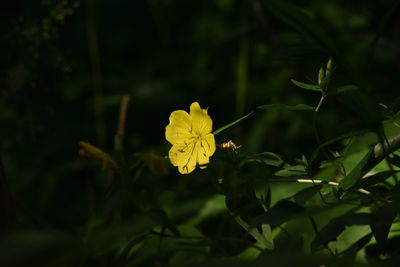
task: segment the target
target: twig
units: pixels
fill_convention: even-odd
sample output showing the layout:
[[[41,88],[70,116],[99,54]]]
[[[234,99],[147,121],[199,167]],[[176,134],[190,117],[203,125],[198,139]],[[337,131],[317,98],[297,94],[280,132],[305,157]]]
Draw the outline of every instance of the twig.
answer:
[[[121,102],[119,113],[119,119],[117,129],[117,135],[121,137],[124,137],[125,133],[125,128],[127,115],[128,105],[129,107],[130,96],[128,95],[124,95]]]
[[[295,182],[302,183],[321,184],[325,184],[338,187],[339,185],[339,183],[330,181],[326,181],[313,179],[270,179],[269,182]],[[367,195],[369,195],[372,193],[364,189],[360,188],[355,191],[358,191],[360,193]]]

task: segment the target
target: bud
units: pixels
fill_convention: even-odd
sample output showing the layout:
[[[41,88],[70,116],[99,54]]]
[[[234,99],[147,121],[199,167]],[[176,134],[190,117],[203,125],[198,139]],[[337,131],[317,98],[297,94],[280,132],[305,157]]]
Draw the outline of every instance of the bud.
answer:
[[[333,64],[331,56],[328,61],[326,66],[326,70],[325,75],[328,76],[332,73],[333,68]]]
[[[322,81],[325,77],[325,72],[323,68],[321,67],[318,74],[318,85],[320,85]]]

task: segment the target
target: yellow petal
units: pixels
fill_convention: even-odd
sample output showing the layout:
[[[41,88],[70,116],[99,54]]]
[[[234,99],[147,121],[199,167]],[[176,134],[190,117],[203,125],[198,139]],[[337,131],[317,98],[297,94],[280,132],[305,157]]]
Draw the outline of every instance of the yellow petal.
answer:
[[[191,172],[195,169],[197,160],[197,154],[198,146],[196,141],[193,141],[188,144],[174,144],[170,150],[169,153],[169,158],[171,162],[173,165],[178,167],[179,172],[183,174],[187,174]]]
[[[209,134],[208,134],[202,138],[202,146],[204,149],[207,156],[210,157],[215,153],[216,148],[214,135],[211,133]]]
[[[172,144],[176,144],[183,143],[187,142],[192,136],[191,131],[191,118],[187,112],[183,110],[179,110],[172,112],[172,113],[169,118],[169,123],[166,128],[165,134],[167,141],[168,141]]]
[[[210,117],[207,113],[207,109],[201,109],[201,108],[198,102],[195,102],[191,104],[190,109],[190,115],[192,119],[192,130],[197,134],[201,136],[210,133],[212,130],[212,121]]]

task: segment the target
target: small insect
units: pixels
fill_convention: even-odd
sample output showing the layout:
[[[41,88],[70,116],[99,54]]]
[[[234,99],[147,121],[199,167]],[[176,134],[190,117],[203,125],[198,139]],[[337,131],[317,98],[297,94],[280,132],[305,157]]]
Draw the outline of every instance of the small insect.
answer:
[[[241,146],[242,145],[237,146],[232,140],[228,140],[230,141],[224,143],[218,144],[218,146],[224,149],[232,149],[233,151],[237,151]]]

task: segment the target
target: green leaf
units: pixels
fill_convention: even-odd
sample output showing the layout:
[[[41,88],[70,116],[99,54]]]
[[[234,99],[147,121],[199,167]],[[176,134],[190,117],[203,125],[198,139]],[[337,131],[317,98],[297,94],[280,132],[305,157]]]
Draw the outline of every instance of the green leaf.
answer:
[[[303,205],[311,198],[321,190],[322,186],[322,184],[319,184],[314,186],[308,187],[300,191],[293,196],[293,198],[297,204],[302,205]]]
[[[233,122],[221,127],[213,132],[214,136],[215,135],[227,129],[243,120],[250,116],[252,113],[253,115],[253,111],[244,116],[238,119]]]
[[[400,168],[400,157],[398,155],[394,154],[391,155],[393,156],[388,158],[390,162],[390,163],[399,168]]]
[[[291,82],[297,86],[304,89],[309,90],[322,92],[322,88],[318,85],[305,83],[297,81],[293,79],[291,79]]]
[[[289,165],[285,165],[284,168],[276,172],[275,173],[276,176],[283,177],[303,177],[307,175],[306,169],[304,165],[297,165],[293,166]]]
[[[385,246],[387,241],[388,235],[389,232],[392,224],[397,215],[396,209],[395,209],[394,205],[389,204],[381,207],[378,207],[373,213],[373,221],[372,221],[370,226],[373,234],[378,244],[379,245],[383,247]]]
[[[364,174],[364,168],[370,160],[371,157],[373,157],[372,149],[371,148],[368,152],[354,168],[349,174],[340,181],[339,186],[345,190],[347,190],[354,186],[362,177]]]
[[[350,257],[354,258],[359,250],[360,250],[367,244],[368,244],[372,237],[373,236],[372,233],[369,233],[358,240],[345,250],[340,253],[341,256]]]
[[[320,230],[318,234],[315,238],[311,245],[312,249],[317,249],[321,248],[326,245],[331,241],[335,241],[340,234],[346,229],[346,226],[357,225],[369,225],[372,221],[371,214],[363,213],[350,213],[342,216],[337,217],[332,220]]]
[[[263,224],[269,224],[275,226],[294,219],[301,218],[328,211],[348,203],[353,200],[348,199],[346,200],[342,200],[323,206],[310,207],[306,209],[294,202],[286,199],[278,202],[278,203],[265,213],[260,215],[254,219],[252,221],[251,225],[255,227],[259,226]],[[357,199],[354,197],[353,201]]]
[[[270,105],[266,105],[258,106],[257,109],[260,110],[310,110],[314,111],[315,109],[315,107],[308,105],[302,104],[298,104],[293,106],[282,104],[268,104]]]
[[[235,218],[238,224],[242,226],[245,230],[259,242],[264,245],[266,249],[273,249],[274,247],[274,243],[272,237],[272,233],[271,228],[269,224],[262,224],[260,230],[255,227],[250,226],[238,216]]]
[[[284,200],[279,202],[274,206],[266,213],[259,216],[253,220],[252,224],[253,228],[261,225],[264,224],[279,225],[285,222],[290,220],[301,216],[304,212],[304,208],[291,201]]]
[[[191,224],[195,225],[201,222],[210,217],[215,216],[227,210],[225,203],[225,196],[221,195],[216,195],[208,199],[204,204],[204,205],[197,215],[190,219],[187,223],[187,224]]]
[[[378,183],[383,182],[390,177],[391,177],[400,171],[383,171],[366,177],[357,182],[356,186],[354,187],[359,188],[363,188],[367,187],[372,186]]]
[[[244,163],[251,162],[256,162],[263,163],[267,165],[274,166],[279,166],[284,163],[281,157],[281,156],[272,152],[262,152],[262,153],[251,155],[244,161]]]

